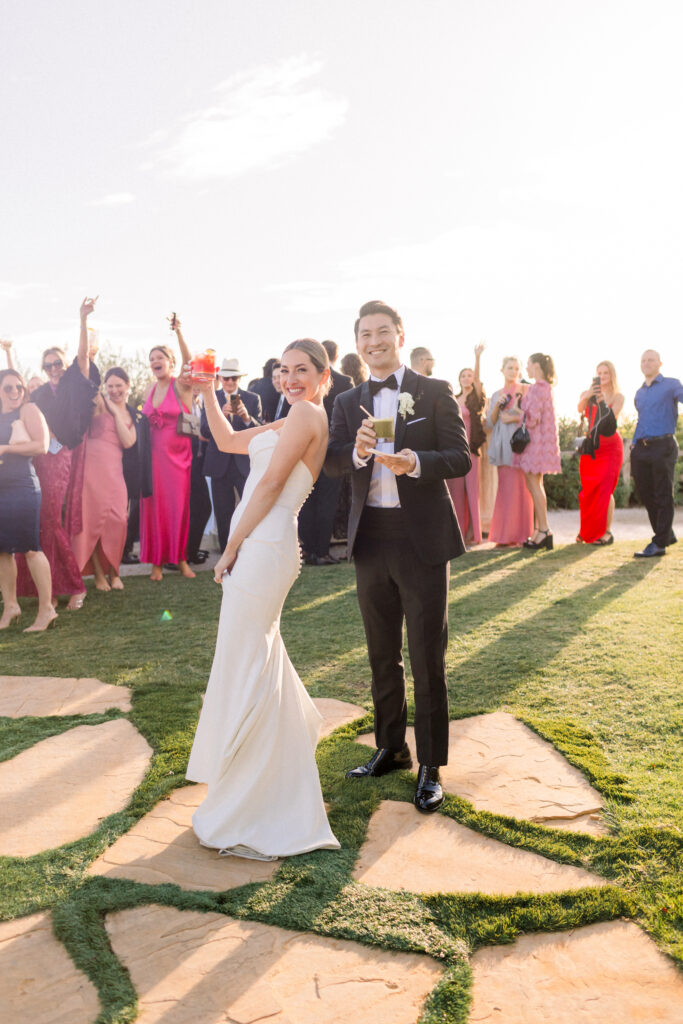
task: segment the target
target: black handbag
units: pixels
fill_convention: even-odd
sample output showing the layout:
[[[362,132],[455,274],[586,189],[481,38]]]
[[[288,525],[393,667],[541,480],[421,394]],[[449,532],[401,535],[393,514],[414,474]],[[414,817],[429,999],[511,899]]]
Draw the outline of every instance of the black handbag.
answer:
[[[521,454],[530,442],[530,436],[525,424],[525,416],[524,416],[520,425],[513,433],[510,439],[510,443],[512,451],[517,454]]]

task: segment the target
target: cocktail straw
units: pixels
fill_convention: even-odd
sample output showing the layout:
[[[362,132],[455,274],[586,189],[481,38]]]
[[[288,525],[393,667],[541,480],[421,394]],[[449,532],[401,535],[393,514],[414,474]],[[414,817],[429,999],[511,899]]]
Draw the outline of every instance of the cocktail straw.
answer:
[[[360,405],[361,410],[366,414],[369,418],[374,419],[374,417],[364,406]]]

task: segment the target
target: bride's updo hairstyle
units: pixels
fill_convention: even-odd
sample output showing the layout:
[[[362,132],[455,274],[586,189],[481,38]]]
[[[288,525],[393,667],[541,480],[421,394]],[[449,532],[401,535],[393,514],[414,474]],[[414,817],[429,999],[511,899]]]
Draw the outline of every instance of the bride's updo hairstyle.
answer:
[[[291,350],[299,350],[305,353],[310,359],[317,371],[322,374],[326,371],[330,372],[330,367],[328,355],[322,344],[316,340],[309,338],[303,338],[290,343],[284,350],[283,354]],[[331,387],[331,373],[323,386],[324,395],[328,393]]]
[[[554,364],[551,356],[540,353],[534,353],[529,357],[531,363],[536,363],[540,366],[546,380],[549,384],[554,385],[556,380]]]

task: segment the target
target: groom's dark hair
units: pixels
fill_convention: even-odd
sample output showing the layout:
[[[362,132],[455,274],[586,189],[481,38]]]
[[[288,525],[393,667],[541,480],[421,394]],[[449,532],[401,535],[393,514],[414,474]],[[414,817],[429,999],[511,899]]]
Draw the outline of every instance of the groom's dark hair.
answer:
[[[358,317],[354,326],[354,331],[356,339],[358,338],[359,323],[364,316],[376,314],[386,314],[392,321],[400,334],[404,334],[402,319],[396,310],[380,300],[372,300],[362,305],[359,311]]]

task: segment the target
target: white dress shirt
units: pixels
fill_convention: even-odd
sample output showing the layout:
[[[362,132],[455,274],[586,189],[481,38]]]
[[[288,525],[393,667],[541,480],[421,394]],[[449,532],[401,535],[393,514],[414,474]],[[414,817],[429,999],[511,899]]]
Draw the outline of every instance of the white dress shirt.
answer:
[[[400,504],[395,474],[386,466],[374,460],[366,504],[371,507],[386,508],[399,508]],[[395,423],[398,411],[398,399],[406,367],[402,365],[393,373],[398,385],[397,389],[383,388],[374,395],[372,412],[375,418],[390,418]],[[394,454],[394,442],[379,437],[376,444],[377,451],[388,454]],[[352,460],[356,470],[366,466],[370,457],[361,458],[354,446]],[[414,478],[420,478],[421,470],[419,460],[416,455],[416,468],[407,475]],[[371,376],[369,380],[376,381],[387,379]]]

